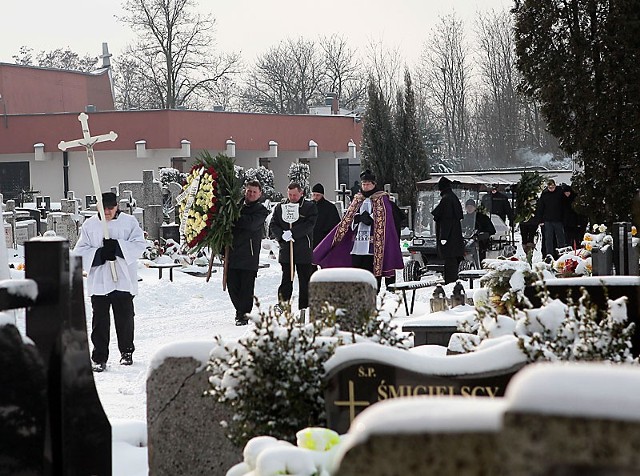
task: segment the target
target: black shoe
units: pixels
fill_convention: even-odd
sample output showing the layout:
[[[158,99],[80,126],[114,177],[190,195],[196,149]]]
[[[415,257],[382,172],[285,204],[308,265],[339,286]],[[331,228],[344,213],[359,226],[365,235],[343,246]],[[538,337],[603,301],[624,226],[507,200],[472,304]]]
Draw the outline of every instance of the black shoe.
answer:
[[[104,362],[100,363],[94,363],[92,367],[93,372],[103,372],[105,369],[106,371],[106,363]]]
[[[273,311],[276,317],[278,317],[283,314],[284,311],[281,305],[279,304],[275,304],[273,307]]]
[[[245,318],[245,319],[236,318],[235,323],[236,326],[241,326],[248,325],[248,319]]]
[[[132,353],[122,353],[121,355],[120,364],[129,366],[133,364]]]

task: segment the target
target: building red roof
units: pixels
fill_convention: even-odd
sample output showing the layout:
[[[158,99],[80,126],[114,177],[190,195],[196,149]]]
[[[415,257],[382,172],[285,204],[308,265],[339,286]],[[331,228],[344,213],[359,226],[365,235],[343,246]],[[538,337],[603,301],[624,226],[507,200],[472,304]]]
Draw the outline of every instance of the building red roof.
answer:
[[[107,111],[115,109],[108,69],[106,68],[91,73],[0,63],[0,114],[28,114],[41,113],[80,112],[84,111],[88,105],[93,105],[99,111]]]

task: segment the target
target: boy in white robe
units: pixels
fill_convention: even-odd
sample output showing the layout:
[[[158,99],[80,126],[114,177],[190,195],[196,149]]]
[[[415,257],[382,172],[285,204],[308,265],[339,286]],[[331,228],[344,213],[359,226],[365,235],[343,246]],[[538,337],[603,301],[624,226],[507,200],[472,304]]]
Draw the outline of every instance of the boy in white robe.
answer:
[[[134,335],[134,312],[133,299],[138,290],[137,267],[137,260],[146,248],[146,241],[137,219],[118,210],[116,195],[110,191],[102,194],[105,216],[108,226],[110,239],[105,239],[100,215],[96,215],[83,222],[80,237],[74,249],[74,254],[81,256],[84,270],[88,273],[87,288],[90,296],[93,310],[91,339],[94,348],[91,357],[94,363],[93,371],[100,372],[105,371],[109,353],[110,327],[110,309],[113,309],[118,345],[121,355],[120,365],[133,365],[132,355],[135,349],[133,341]],[[111,269],[111,262],[115,263],[117,280],[114,280]]]

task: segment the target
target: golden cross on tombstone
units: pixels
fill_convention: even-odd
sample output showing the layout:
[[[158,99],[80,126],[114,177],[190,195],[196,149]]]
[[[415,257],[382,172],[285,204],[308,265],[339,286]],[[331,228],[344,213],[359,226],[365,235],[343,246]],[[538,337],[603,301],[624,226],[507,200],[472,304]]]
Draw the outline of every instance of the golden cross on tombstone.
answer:
[[[355,400],[355,395],[354,382],[351,380],[349,380],[348,392],[349,394],[349,401],[335,401],[334,404],[339,407],[349,406],[350,425],[352,423],[355,417],[355,407],[366,407],[370,405],[370,402],[366,401],[359,401]]]

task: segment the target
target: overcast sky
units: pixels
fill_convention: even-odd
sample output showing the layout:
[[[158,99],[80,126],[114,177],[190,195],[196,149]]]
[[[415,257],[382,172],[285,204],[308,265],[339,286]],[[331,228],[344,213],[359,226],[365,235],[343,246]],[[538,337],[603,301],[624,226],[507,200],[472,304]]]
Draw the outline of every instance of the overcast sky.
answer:
[[[320,35],[341,34],[347,39],[350,47],[364,50],[371,41],[382,41],[390,47],[398,47],[405,60],[411,64],[418,59],[424,42],[440,16],[454,12],[470,26],[477,11],[502,10],[512,7],[512,0],[324,0],[311,2],[306,0],[196,0],[202,12],[211,13],[216,20],[216,39],[218,48],[225,51],[242,51],[244,60],[250,62],[283,39],[301,37],[316,39]],[[0,62],[10,63],[21,46],[29,46],[36,52],[69,47],[80,55],[89,54],[97,56],[101,53],[101,43],[108,42],[111,54],[117,55],[132,38],[132,32],[114,17],[122,15],[121,0],[11,0],[2,2],[0,9]]]

